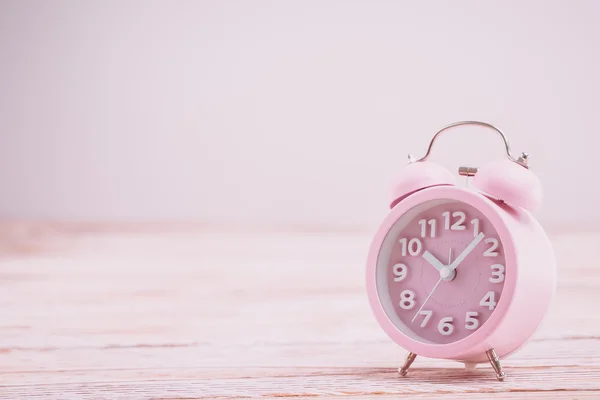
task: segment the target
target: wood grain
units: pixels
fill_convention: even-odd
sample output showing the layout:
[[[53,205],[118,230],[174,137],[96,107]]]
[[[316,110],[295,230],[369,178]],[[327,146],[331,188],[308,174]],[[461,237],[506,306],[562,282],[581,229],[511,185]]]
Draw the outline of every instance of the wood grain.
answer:
[[[418,358],[405,379],[395,373],[405,354],[385,336],[372,317],[364,290],[364,261],[370,237],[362,233],[317,231],[257,232],[230,231],[184,226],[155,226],[138,229],[57,224],[12,224],[0,227],[3,253],[0,259],[0,399],[166,399],[291,398],[299,399],[370,398],[392,399],[401,395],[410,399],[519,398],[600,399],[600,264],[600,234],[552,234],[559,265],[559,286],[548,317],[530,342],[520,351],[503,361],[508,380],[498,383],[487,364],[470,373],[460,363]]]

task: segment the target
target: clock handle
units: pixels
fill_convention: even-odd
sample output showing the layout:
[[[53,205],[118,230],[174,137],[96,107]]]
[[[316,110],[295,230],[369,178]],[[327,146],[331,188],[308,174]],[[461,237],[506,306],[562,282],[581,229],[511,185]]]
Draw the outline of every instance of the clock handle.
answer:
[[[436,139],[444,132],[455,127],[465,125],[475,125],[493,130],[500,135],[504,143],[507,158],[488,163],[481,168],[467,167],[459,167],[458,173],[462,176],[473,177],[473,186],[486,196],[505,203],[531,211],[537,210],[542,202],[543,192],[541,183],[528,164],[528,153],[523,153],[516,159],[511,153],[509,142],[502,131],[489,123],[471,120],[455,122],[444,127],[434,135],[424,156],[418,160],[409,153],[409,163],[405,165],[394,181],[390,206],[392,208],[404,198],[419,190],[434,186],[455,185],[454,176],[445,168],[431,161],[427,161]]]
[[[507,156],[509,160],[516,163],[525,168],[528,168],[528,153],[523,153],[517,158],[512,156],[508,140],[503,132],[498,128],[488,123],[480,121],[460,121],[448,125],[442,128],[433,136],[426,153],[421,159],[414,159],[411,154],[409,157],[410,161],[413,162],[425,161],[430,155],[435,140],[444,132],[454,127],[466,125],[475,125],[485,127],[493,130],[500,135],[504,143]]]

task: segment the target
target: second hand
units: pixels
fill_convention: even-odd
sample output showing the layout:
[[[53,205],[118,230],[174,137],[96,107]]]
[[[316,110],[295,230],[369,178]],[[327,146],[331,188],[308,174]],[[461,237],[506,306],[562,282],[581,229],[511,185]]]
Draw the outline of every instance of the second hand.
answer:
[[[440,278],[435,285],[417,312],[413,317],[411,321],[411,323],[413,322],[422,310],[433,294],[444,278],[443,276],[440,276]],[[449,254],[448,265],[451,265],[452,261],[452,248],[449,249]]]

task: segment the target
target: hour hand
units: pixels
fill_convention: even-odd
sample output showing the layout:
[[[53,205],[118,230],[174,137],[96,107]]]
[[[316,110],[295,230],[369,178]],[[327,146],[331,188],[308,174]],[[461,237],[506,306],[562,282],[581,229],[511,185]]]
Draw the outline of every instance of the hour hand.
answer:
[[[425,251],[422,255],[423,258],[434,267],[439,271],[444,267],[446,266],[441,262],[432,254],[428,251]]]

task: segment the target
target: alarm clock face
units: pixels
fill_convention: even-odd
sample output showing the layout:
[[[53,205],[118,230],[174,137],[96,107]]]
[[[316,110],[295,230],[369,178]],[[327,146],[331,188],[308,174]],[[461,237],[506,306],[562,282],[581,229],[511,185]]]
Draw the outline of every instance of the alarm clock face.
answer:
[[[431,200],[414,207],[400,217],[391,227],[384,239],[377,259],[376,272],[377,292],[385,312],[392,323],[406,335],[420,342],[438,344],[453,343],[469,336],[483,326],[493,312],[502,295],[506,273],[503,246],[496,231],[488,219],[478,210],[472,206],[456,200]]]

